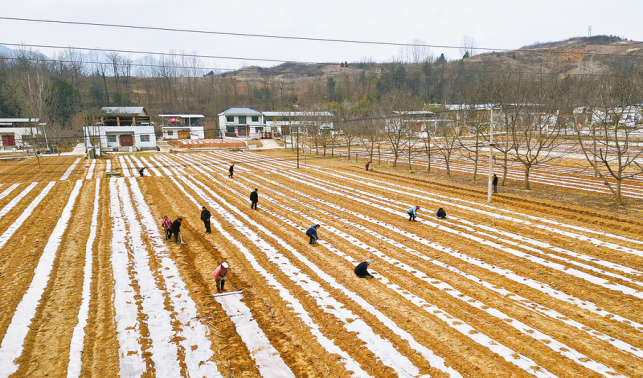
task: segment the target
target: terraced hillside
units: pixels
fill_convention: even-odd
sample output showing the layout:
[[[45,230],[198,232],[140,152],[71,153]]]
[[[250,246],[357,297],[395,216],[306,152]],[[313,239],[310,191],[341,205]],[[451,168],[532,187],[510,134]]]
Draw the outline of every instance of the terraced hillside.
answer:
[[[638,222],[560,206],[554,214],[551,206],[511,196],[488,206],[485,195],[452,187],[439,187],[401,176],[381,175],[334,162],[313,161],[297,169],[292,162],[251,152],[201,152],[120,157],[96,161],[51,156],[39,170],[34,159],[0,164],[0,281],[3,310],[0,314],[0,377],[41,376],[65,377],[144,376],[175,377],[417,377],[422,376],[449,377],[634,377],[643,375],[643,290],[643,243]],[[241,301],[218,296],[211,272],[224,260],[232,266],[226,289],[244,292]],[[160,224],[161,216],[183,217],[182,235],[185,246],[165,240]],[[373,278],[359,279],[353,273],[355,264],[370,258]],[[206,235],[200,216],[201,205],[211,210],[213,232]],[[319,245],[310,246],[304,230],[321,223]],[[259,188],[259,210],[250,210],[249,193]],[[409,222],[406,210],[413,205],[421,206],[417,222]],[[439,206],[446,209],[449,217],[438,221],[432,214]],[[122,171],[123,178],[106,178],[105,171]],[[235,178],[228,177],[228,166],[235,162]],[[137,171],[147,166],[144,178]]]

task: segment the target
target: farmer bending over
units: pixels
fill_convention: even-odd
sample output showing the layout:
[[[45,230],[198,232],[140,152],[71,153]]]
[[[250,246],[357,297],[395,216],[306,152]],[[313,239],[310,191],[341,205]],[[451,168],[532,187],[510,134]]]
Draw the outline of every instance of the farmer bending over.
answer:
[[[416,219],[417,214],[417,210],[421,210],[419,206],[414,206],[407,211],[407,212],[409,215],[410,216],[409,221],[415,221]]]
[[[218,293],[221,293],[225,291],[224,287],[227,275],[229,270],[229,266],[227,262],[223,262],[220,266],[217,267],[213,273]]]
[[[372,278],[373,278],[373,275],[368,272],[367,267],[371,264],[371,260],[367,260],[357,265],[354,271],[357,276],[361,278],[364,278],[368,276]]]
[[[316,241],[319,239],[317,234],[317,230],[320,226],[319,224],[311,226],[306,232],[306,235],[309,236],[310,240],[309,244],[316,245]]]

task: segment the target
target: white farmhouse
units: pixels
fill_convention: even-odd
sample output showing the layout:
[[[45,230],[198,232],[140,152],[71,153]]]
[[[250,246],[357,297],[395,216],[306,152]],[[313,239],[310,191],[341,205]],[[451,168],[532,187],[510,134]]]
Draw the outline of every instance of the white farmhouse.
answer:
[[[99,150],[110,149],[125,152],[132,152],[140,150],[156,150],[156,139],[153,125],[151,125],[150,118],[144,107],[103,107],[99,124],[84,126],[84,134],[87,147]]]
[[[164,140],[177,139],[205,139],[204,126],[203,128],[202,121],[205,117],[200,114],[160,114],[159,116],[163,122],[162,130]]]
[[[10,150],[19,149],[30,145],[28,142],[30,138],[41,136],[39,126],[45,125],[40,123],[38,118],[0,118],[0,150]]]
[[[263,113],[266,126],[266,131],[271,131],[277,134],[288,135],[292,132],[296,134],[299,128],[304,128],[308,126],[313,126],[318,128],[319,132],[327,132],[334,135],[340,131],[333,127],[332,113],[326,111],[320,112],[301,112],[267,111]]]
[[[233,107],[219,114],[219,137],[240,137],[259,138],[261,133],[264,129],[264,118],[261,112],[245,107]]]
[[[436,129],[440,127],[444,127],[445,122],[450,122],[447,120],[437,120],[434,112],[426,110],[419,110],[417,111],[392,111],[393,115],[386,117],[384,129],[385,133],[401,133],[405,134],[410,133],[414,136],[420,138],[427,138],[427,130],[428,130],[435,134]]]

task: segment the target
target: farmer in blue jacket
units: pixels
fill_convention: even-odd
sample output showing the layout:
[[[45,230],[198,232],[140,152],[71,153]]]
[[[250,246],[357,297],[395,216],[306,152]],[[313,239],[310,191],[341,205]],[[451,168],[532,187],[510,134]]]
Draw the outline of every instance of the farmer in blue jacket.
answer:
[[[417,214],[417,210],[421,210],[419,206],[414,206],[407,211],[407,212],[409,215],[410,216],[409,221],[415,221],[416,219]]]
[[[319,224],[311,226],[306,232],[306,235],[309,236],[310,240],[309,244],[316,245],[316,240],[318,240],[317,230],[320,226]]]

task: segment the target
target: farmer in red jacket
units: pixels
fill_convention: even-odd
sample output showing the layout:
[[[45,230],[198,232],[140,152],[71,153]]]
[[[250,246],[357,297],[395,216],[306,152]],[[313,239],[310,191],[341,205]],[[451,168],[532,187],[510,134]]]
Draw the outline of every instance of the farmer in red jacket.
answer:
[[[221,265],[216,268],[213,274],[216,284],[217,289],[217,293],[221,293],[225,291],[224,288],[225,283],[227,274],[229,270],[229,266],[227,262],[223,262]]]

